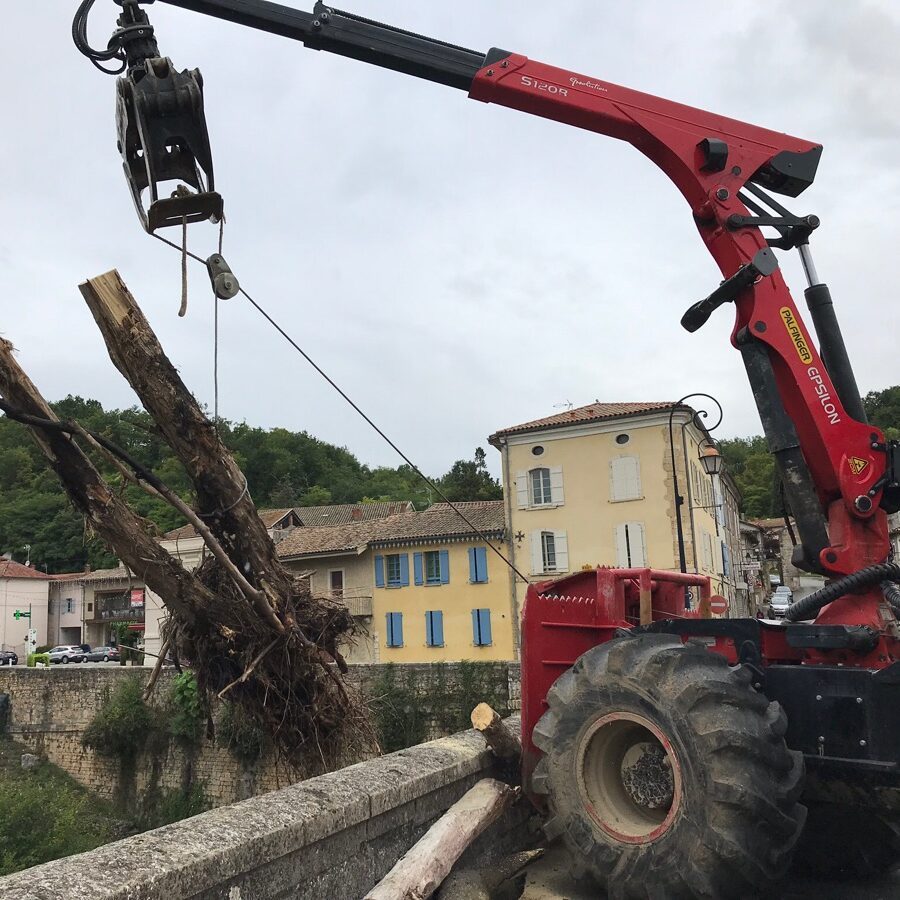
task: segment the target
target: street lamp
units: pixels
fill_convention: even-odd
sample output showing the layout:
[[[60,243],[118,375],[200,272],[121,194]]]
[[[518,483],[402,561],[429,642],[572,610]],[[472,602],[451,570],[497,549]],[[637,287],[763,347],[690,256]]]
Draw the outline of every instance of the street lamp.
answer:
[[[710,395],[699,391],[680,398],[670,409],[668,425],[675,505],[676,532],[679,558],[679,570],[683,573],[687,572],[685,548],[681,510],[684,500],[680,493],[678,482],[674,443],[673,422],[675,412],[683,408],[685,401],[697,397],[703,397],[715,404],[718,412],[718,418],[714,424],[707,426],[701,421],[709,416],[706,410],[699,410],[693,413],[691,420],[700,431],[708,434],[720,425],[723,417],[723,411],[720,403]],[[721,473],[724,461],[714,446],[708,444],[700,450],[699,460],[705,472],[711,476]],[[692,595],[690,589],[685,587],[685,608],[690,609]]]

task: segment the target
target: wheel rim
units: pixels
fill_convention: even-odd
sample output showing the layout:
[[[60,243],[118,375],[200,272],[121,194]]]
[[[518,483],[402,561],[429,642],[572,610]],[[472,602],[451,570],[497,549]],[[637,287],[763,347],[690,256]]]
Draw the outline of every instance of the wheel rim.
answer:
[[[668,830],[680,809],[682,797],[682,779],[679,761],[670,742],[654,723],[642,716],[626,712],[614,712],[595,720],[580,739],[576,755],[576,767],[579,791],[586,810],[593,821],[604,831],[617,840],[628,843],[646,843],[657,839]]]

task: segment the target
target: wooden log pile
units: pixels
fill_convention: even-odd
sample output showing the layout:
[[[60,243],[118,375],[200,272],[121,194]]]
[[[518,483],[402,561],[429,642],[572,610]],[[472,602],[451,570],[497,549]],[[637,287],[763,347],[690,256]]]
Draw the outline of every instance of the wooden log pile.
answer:
[[[363,703],[342,676],[346,669],[339,647],[352,638],[356,626],[348,608],[335,600],[314,597],[278,560],[274,544],[258,515],[241,470],[162,349],[150,325],[116,271],[88,280],[80,290],[103,336],[112,361],[137,394],[193,483],[196,502],[189,508],[162,483],[99,436],[87,432],[77,423],[60,422],[15,359],[11,343],[0,339],[0,410],[27,426],[87,524],[164,602],[170,616],[166,640],[182,659],[190,660],[202,691],[218,694],[237,704],[270,735],[283,758],[310,771],[331,766],[337,760],[372,752],[378,747]],[[192,522],[212,553],[197,571],[189,572],[160,545],[148,524],[121,499],[117,485],[106,482],[91,460],[98,453],[114,463],[123,481],[130,481],[172,502]]]

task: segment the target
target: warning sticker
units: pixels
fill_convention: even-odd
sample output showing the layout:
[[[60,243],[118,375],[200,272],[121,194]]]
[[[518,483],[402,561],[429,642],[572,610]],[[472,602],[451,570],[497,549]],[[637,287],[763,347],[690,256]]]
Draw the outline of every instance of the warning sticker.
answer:
[[[869,461],[855,456],[851,456],[848,461],[852,472],[854,475],[858,475],[869,465]]]

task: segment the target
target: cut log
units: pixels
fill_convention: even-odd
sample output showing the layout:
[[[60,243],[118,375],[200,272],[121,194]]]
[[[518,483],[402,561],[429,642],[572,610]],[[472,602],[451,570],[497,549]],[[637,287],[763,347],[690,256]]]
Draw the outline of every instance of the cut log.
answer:
[[[398,862],[381,882],[365,895],[364,900],[426,900],[437,890],[461,855],[477,836],[499,817],[518,794],[518,790],[494,779],[482,779],[454,804]]]
[[[471,713],[471,721],[474,728],[481,732],[488,746],[499,759],[511,759],[518,758],[521,754],[522,749],[520,736],[507,727],[497,712],[492,709],[487,703],[479,703]]]

